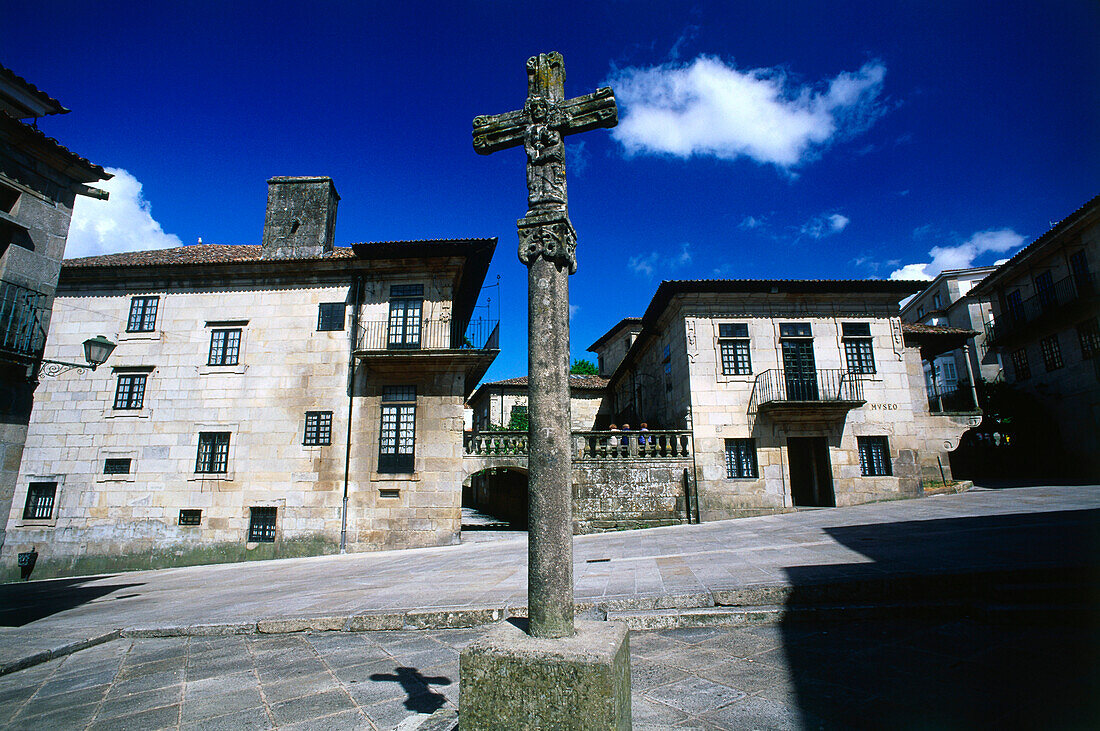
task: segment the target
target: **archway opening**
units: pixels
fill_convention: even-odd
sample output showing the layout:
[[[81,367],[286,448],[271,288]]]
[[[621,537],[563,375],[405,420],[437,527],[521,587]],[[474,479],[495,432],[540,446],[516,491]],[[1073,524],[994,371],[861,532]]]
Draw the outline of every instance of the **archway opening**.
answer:
[[[462,512],[462,531],[527,531],[528,497],[528,481],[526,471],[508,466],[482,470],[470,476],[463,487]]]

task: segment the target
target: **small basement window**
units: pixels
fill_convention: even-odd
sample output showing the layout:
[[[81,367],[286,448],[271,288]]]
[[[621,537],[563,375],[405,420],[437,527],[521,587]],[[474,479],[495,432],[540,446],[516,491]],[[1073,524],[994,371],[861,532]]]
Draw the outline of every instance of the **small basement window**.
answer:
[[[277,507],[251,507],[250,512],[250,519],[248,537],[248,542],[274,542],[276,531]]]
[[[103,473],[111,475],[114,474],[130,474],[132,461],[131,458],[106,458],[104,464]]]
[[[379,497],[384,498],[400,498],[400,489],[396,488],[379,488]]]
[[[201,509],[181,509],[179,512],[178,524],[181,526],[197,526],[201,524],[201,517],[202,513]]]

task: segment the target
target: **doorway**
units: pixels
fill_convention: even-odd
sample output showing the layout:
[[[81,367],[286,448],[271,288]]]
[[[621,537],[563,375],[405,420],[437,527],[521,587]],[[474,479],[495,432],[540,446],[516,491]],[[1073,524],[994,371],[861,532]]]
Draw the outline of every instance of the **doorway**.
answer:
[[[829,457],[827,437],[789,437],[787,441],[791,491],[794,507],[835,507],[835,502]]]

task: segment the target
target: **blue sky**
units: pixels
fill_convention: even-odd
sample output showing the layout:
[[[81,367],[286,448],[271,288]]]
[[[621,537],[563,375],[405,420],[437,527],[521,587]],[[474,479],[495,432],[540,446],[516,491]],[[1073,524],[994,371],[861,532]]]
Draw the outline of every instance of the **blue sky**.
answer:
[[[516,258],[515,220],[525,212],[524,156],[518,148],[483,157],[472,151],[471,118],[518,108],[525,97],[525,59],[554,49],[565,55],[568,97],[611,83],[619,99],[621,126],[568,138],[570,211],[579,236],[579,271],[571,279],[573,355],[577,356],[622,316],[641,314],[660,280],[676,278],[845,278],[934,275],[939,268],[987,264],[1009,255],[1097,193],[1100,163],[1100,4],[1089,0],[1033,2],[664,3],[660,2],[454,3],[101,3],[40,1],[6,4],[0,31],[0,61],[71,107],[72,114],[40,120],[40,128],[96,163],[120,170],[110,209],[79,208],[69,255],[182,243],[259,243],[268,176],[331,174],[341,195],[336,242],[498,235],[500,242],[487,284],[499,277],[503,352],[487,378],[506,378],[526,371],[525,270]]]

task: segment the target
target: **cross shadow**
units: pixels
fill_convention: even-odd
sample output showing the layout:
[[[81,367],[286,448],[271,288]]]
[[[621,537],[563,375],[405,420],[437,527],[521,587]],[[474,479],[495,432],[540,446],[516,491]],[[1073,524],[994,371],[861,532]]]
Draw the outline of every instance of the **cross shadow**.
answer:
[[[396,667],[394,674],[375,673],[370,676],[370,680],[385,682],[390,681],[399,683],[404,691],[408,696],[404,703],[405,708],[419,714],[431,714],[443,706],[446,701],[445,696],[430,689],[428,684],[441,685],[449,685],[453,682],[445,676],[426,677],[422,675],[418,669],[409,667]]]
[[[905,729],[1036,728],[1098,728],[1100,709],[1100,510],[1078,510],[829,527],[824,530],[840,543],[868,558],[869,562],[787,567],[792,589],[780,628],[793,696],[805,728]],[[894,606],[890,613],[862,609]]]
[[[48,580],[23,583],[0,584],[0,626],[19,627],[54,614],[72,609],[120,590],[144,585],[140,583],[113,584],[94,586],[83,586],[89,582],[112,578],[110,575],[78,578]],[[126,594],[131,598],[137,594]]]

